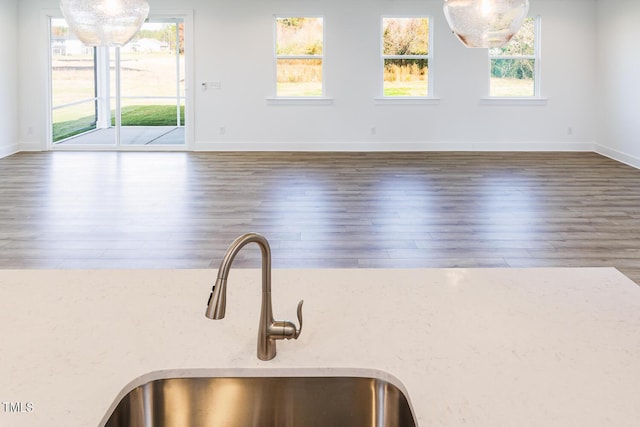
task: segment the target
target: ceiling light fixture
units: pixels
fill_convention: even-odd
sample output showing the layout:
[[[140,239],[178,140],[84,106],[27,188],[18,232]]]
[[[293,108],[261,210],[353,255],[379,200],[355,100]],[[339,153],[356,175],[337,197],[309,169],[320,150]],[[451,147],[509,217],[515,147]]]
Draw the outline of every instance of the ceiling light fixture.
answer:
[[[89,46],[122,46],[129,42],[141,28],[149,13],[149,3],[145,0],[61,0],[60,5],[63,15],[73,33],[85,44]]]
[[[529,0],[444,0],[444,14],[451,29],[464,45],[471,48],[488,48],[505,46],[518,31],[522,25],[528,13],[529,7]]]

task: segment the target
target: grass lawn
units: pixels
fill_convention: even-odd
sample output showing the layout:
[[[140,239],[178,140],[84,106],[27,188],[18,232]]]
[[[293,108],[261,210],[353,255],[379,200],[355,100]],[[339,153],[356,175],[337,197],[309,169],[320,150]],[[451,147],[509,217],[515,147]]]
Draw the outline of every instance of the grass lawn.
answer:
[[[490,96],[499,97],[531,97],[535,95],[535,91],[533,79],[519,79],[497,78],[491,78],[491,90]]]
[[[318,97],[322,96],[322,82],[295,82],[291,83],[277,82],[277,96],[284,97]]]
[[[138,105],[134,106],[121,107],[121,122],[123,126],[175,126],[177,121],[176,105]],[[180,112],[181,120],[181,125],[184,125],[184,106],[181,106]],[[115,118],[112,118],[112,125],[115,126]],[[116,114],[112,111],[112,116]]]
[[[121,121],[123,126],[175,126],[177,121],[176,112],[176,106],[170,105],[139,105],[135,106],[122,107]],[[95,116],[86,116],[76,119],[53,123],[53,141],[55,142],[95,129]],[[181,106],[181,125],[184,125],[184,106]],[[115,118],[112,118],[112,126],[115,126]],[[116,113],[112,110],[112,116]]]
[[[390,81],[385,79],[384,84],[383,93],[385,97],[392,97],[396,96],[401,97],[422,97],[427,96],[427,79],[423,80],[401,81],[396,80]]]
[[[70,137],[92,130],[96,128],[94,118],[93,116],[89,116],[73,120],[55,123],[53,123],[53,142],[57,142]]]

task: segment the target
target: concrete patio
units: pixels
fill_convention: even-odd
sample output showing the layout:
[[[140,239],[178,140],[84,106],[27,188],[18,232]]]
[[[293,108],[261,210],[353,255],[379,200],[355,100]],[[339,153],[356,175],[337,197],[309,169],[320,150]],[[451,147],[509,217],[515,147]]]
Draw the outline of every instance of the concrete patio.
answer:
[[[185,140],[184,127],[170,126],[123,126],[121,129],[121,145],[157,146],[158,145],[185,145]],[[106,129],[97,129],[56,143],[57,146],[80,145],[114,145],[116,140],[115,133],[115,128],[108,128]]]

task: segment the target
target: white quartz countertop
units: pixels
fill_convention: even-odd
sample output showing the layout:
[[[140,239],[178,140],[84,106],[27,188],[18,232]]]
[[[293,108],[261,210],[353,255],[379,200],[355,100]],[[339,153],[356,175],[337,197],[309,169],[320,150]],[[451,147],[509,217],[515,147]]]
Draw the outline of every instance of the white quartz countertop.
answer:
[[[0,426],[84,427],[101,425],[117,399],[135,385],[157,376],[230,375],[376,375],[397,382],[407,393],[419,426],[554,426],[563,427],[640,426],[640,287],[612,268],[564,269],[278,270],[273,271],[274,318],[294,320],[297,301],[304,298],[304,328],[298,341],[278,341],[276,358],[264,363],[255,357],[261,287],[259,270],[232,269],[229,276],[226,319],[214,322],[203,316],[216,270],[186,270],[0,271]]]

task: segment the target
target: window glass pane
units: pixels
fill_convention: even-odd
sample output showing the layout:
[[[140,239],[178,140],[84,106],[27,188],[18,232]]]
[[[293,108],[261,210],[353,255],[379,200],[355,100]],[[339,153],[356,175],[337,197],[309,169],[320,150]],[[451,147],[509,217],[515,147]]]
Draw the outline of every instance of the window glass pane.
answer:
[[[524,96],[528,97],[535,96],[535,61],[532,59],[491,59],[491,73],[490,96],[505,97],[517,97]]]
[[[175,126],[183,124],[178,118],[178,104],[184,97],[184,78],[185,74],[184,47],[184,23],[173,20],[166,22],[149,20],[131,41],[120,49],[121,61],[121,121],[123,126]]]
[[[384,96],[428,96],[428,59],[384,59],[384,83],[383,92]]]
[[[291,18],[276,18],[276,55],[323,55],[323,18],[319,17],[308,18],[304,17],[295,17]]]
[[[383,18],[383,55],[427,55],[429,47],[428,44],[429,27],[428,18]]]
[[[161,96],[176,97],[177,93],[176,83],[178,71],[176,65],[176,39],[184,33],[179,31],[183,24],[155,22],[146,22],[141,29],[130,42],[121,48],[121,65],[122,97],[157,97]],[[182,38],[180,38],[178,47],[179,51],[178,58],[182,58],[184,51]],[[184,76],[183,60],[179,62],[181,77]]]
[[[500,48],[491,48],[488,54],[493,57],[498,56],[535,56],[535,18],[527,18],[521,28],[508,44]]]
[[[96,129],[96,103],[94,99],[96,95],[95,78],[95,49],[84,45],[71,33],[64,19],[51,18],[51,80],[52,112],[52,138],[54,143],[89,130]]]
[[[52,76],[52,106],[56,106],[95,97],[94,48],[83,45],[70,31],[64,19],[51,19],[51,44],[52,62],[51,66]]]
[[[322,59],[277,59],[277,96],[322,96]]]

